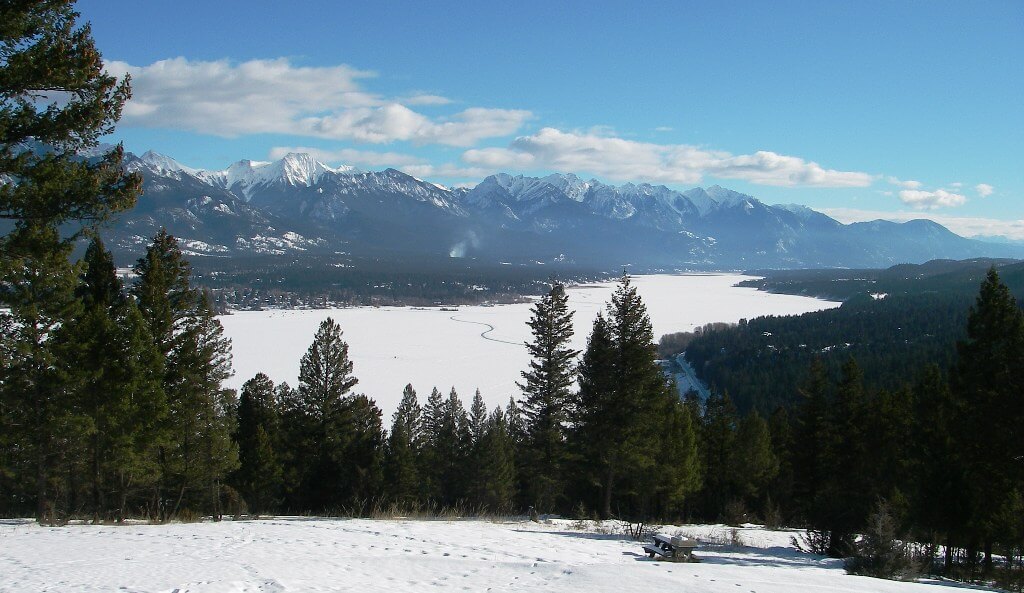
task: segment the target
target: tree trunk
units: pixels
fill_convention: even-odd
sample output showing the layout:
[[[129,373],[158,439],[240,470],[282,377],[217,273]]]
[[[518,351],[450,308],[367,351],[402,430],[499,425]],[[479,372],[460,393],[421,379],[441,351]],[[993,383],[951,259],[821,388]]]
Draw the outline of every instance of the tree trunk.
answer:
[[[606,519],[611,517],[611,505],[614,480],[614,468],[609,468],[606,475],[604,489],[602,515]]]
[[[101,484],[99,464],[99,430],[92,437],[92,489],[93,523],[97,525],[100,521],[100,516],[102,505]]]

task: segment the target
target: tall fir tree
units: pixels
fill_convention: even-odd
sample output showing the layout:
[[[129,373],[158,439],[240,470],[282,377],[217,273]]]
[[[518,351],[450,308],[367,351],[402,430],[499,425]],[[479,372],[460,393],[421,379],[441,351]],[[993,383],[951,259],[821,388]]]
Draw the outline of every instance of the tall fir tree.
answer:
[[[575,358],[580,353],[569,346],[573,335],[572,312],[568,307],[568,297],[562,284],[554,281],[549,292],[534,304],[529,325],[533,338],[526,346],[531,358],[528,370],[522,372],[523,382],[517,384],[523,393],[521,407],[526,425],[526,439],[522,464],[524,475],[531,489],[528,495],[533,507],[547,511],[554,510],[562,497],[565,484],[564,468],[567,454],[565,428],[567,403],[571,396],[571,387],[575,378]]]
[[[616,431],[615,395],[613,388],[614,366],[614,345],[609,327],[603,313],[599,312],[595,319],[579,368],[579,389],[570,406],[570,420],[572,428],[569,435],[570,447],[584,490],[583,495],[588,505],[601,511],[607,518],[611,513],[611,497],[614,475],[610,464],[612,451],[605,439]],[[585,496],[587,492],[593,493],[590,497]]]
[[[163,362],[141,315],[133,302],[126,299],[111,256],[97,236],[85,250],[85,266],[78,292],[84,306],[83,314],[67,324],[77,345],[73,362],[85,376],[78,398],[84,415],[89,421],[89,433],[83,448],[88,452],[92,511],[94,520],[109,517],[112,512],[119,521],[125,516],[128,497],[133,491],[150,486],[159,478],[158,449],[163,442],[167,407],[163,384]]]
[[[707,400],[700,430],[702,463],[705,473],[702,496],[706,515],[714,520],[722,520],[726,504],[733,501],[738,494],[736,485],[738,474],[733,455],[736,448],[737,414],[735,406],[727,393],[713,393]]]
[[[302,465],[301,485],[299,489],[299,503],[302,508],[318,511],[335,510],[346,487],[347,465],[346,455],[351,435],[351,417],[347,399],[351,390],[359,381],[352,375],[353,365],[348,356],[348,344],[343,341],[341,328],[333,319],[327,318],[320,325],[309,348],[300,361],[299,385],[292,403],[298,408],[287,417],[299,424],[290,431],[302,453],[294,456]]]
[[[652,328],[645,306],[629,276],[624,274],[607,307],[607,319],[598,316],[580,368],[580,390],[572,406],[575,437],[579,454],[585,457],[590,467],[589,476],[601,485],[600,509],[603,515],[610,516],[616,498],[621,512],[646,519],[658,507],[656,483],[659,472],[671,471],[677,475],[679,484],[696,484],[697,476],[684,477],[679,473],[698,471],[690,454],[675,455],[673,459],[659,457],[656,447],[651,445],[651,435],[663,434],[671,428],[669,423],[673,415],[665,414],[665,405],[679,400],[676,388],[668,382],[657,360]]]
[[[259,373],[243,384],[239,398],[235,440],[238,446],[239,466],[233,477],[233,481],[246,502],[250,513],[258,515],[273,511],[280,500],[283,483],[283,469],[278,451],[280,447],[280,419],[273,381],[264,373]]]
[[[164,520],[186,509],[193,511],[204,509],[220,516],[220,488],[224,478],[237,464],[237,452],[231,439],[236,404],[234,391],[223,389],[222,383],[230,374],[230,341],[223,336],[223,329],[215,317],[207,295],[190,286],[190,267],[174,237],[161,229],[135,266],[138,279],[132,292],[164,364],[163,386],[168,405],[167,441],[159,454],[163,478],[154,493],[154,504]]]
[[[0,387],[0,395],[9,414],[15,442],[20,443],[11,454],[33,465],[35,513],[39,522],[50,523],[61,520],[64,513],[58,508],[55,493],[60,481],[56,469],[70,442],[81,438],[88,426],[75,395],[86,377],[71,362],[75,341],[69,337],[69,323],[83,313],[80,302],[75,296],[77,269],[69,261],[71,246],[62,242],[56,228],[34,225],[17,230],[6,238],[5,254],[0,263],[5,289],[2,293],[2,303],[8,310],[0,314],[11,331],[12,345],[6,371],[6,380]]]
[[[132,207],[141,189],[141,178],[122,169],[123,149],[119,146],[107,152],[101,159],[79,159],[78,153],[97,147],[100,138],[111,132],[131,91],[127,80],[120,80],[106,72],[88,25],[77,24],[78,15],[73,9],[74,0],[55,0],[44,2],[8,2],[0,6],[0,52],[3,56],[0,66],[0,152],[0,176],[17,182],[0,184],[0,217],[17,221],[20,228],[43,227],[54,229],[71,222],[95,223],[106,219],[110,214]]]
[[[469,498],[474,507],[487,512],[504,513],[512,510],[516,484],[514,450],[513,443],[504,414],[500,408],[496,408],[485,420],[481,437],[474,445],[473,460],[474,465],[473,472],[475,479],[470,488]]]
[[[964,460],[973,511],[969,527],[970,536],[983,546],[986,567],[991,568],[994,542],[999,528],[998,511],[1007,501],[1006,497],[1016,490],[1024,489],[1024,448],[1019,437],[1019,429],[1024,423],[1024,380],[1020,371],[1024,368],[1024,314],[993,266],[981,285],[977,298],[968,315],[967,336],[957,344],[958,359],[954,379],[954,392],[959,398],[959,410],[963,425],[958,445]]]
[[[386,446],[384,466],[384,481],[388,485],[386,493],[389,500],[403,506],[411,506],[417,502],[420,494],[420,471],[418,464],[422,443],[422,411],[417,399],[417,394],[410,383],[404,388],[402,398],[394,414]]]
[[[96,147],[100,137],[111,132],[130,93],[128,84],[106,73],[88,26],[77,24],[72,0],[44,2],[8,2],[0,6],[0,81],[0,180],[0,218],[14,220],[14,228],[0,240],[0,279],[9,288],[0,294],[0,306],[8,310],[18,344],[8,366],[11,378],[0,391],[0,406],[13,416],[12,426],[27,430],[12,456],[33,455],[35,468],[35,503],[37,519],[48,522],[55,519],[54,491],[60,480],[54,473],[55,464],[88,426],[72,397],[85,378],[58,350],[69,347],[60,338],[61,329],[79,313],[69,295],[77,274],[69,264],[70,244],[80,232],[133,205],[142,185],[140,176],[123,171],[121,146],[96,159],[82,159],[77,154]]]

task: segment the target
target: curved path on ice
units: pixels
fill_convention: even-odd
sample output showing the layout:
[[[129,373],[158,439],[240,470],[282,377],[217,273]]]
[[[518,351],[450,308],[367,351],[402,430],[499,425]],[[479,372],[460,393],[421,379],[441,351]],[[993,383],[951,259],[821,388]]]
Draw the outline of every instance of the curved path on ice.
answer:
[[[479,325],[487,327],[488,329],[480,333],[480,337],[486,340],[507,344],[516,345],[522,345],[522,342],[515,342],[489,337],[488,334],[495,330],[494,326],[488,323],[459,319],[454,316],[450,316],[449,319],[456,322]]]

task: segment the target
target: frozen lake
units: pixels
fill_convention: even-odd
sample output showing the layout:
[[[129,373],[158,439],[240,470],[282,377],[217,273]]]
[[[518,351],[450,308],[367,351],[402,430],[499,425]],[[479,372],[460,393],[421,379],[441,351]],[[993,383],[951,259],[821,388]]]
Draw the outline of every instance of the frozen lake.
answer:
[[[489,407],[506,404],[510,396],[520,394],[515,384],[530,360],[522,343],[529,339],[530,304],[487,306],[460,306],[457,311],[390,307],[311,310],[243,311],[219,318],[232,342],[234,374],[227,384],[235,389],[258,372],[264,372],[276,382],[286,381],[296,387],[300,359],[306,351],[320,322],[330,316],[341,325],[359,383],[354,390],[371,396],[382,410],[386,427],[407,383],[414,385],[422,404],[435,385],[445,393],[454,386],[467,406],[478,387]],[[656,340],[663,334],[690,330],[710,322],[730,322],[769,314],[790,315],[836,307],[839,303],[798,296],[772,294],[734,285],[746,277],[735,274],[708,275],[640,275],[632,278],[649,312]],[[609,299],[617,283],[604,283],[568,288],[570,309],[575,310],[575,347],[583,350],[595,317]]]

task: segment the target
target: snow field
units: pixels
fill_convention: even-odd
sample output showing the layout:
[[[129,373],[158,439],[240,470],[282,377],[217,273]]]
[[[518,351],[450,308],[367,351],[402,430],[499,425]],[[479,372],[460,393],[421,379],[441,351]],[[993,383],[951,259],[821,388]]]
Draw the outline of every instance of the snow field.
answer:
[[[636,593],[655,591],[685,591],[689,593],[898,593],[954,591],[962,586],[937,582],[903,583],[846,575],[839,561],[799,553],[789,545],[790,532],[771,532],[752,526],[739,529],[744,546],[705,545],[697,551],[701,563],[681,564],[649,560],[638,543],[615,533],[618,529],[581,529],[574,522],[558,520],[540,524],[525,522],[360,520],[301,518],[276,518],[254,521],[158,525],[40,527],[28,520],[0,521],[0,593],[45,592],[210,593],[368,591],[409,592],[456,591],[551,591]],[[681,532],[718,541],[729,531],[725,526],[662,527],[662,533]]]
[[[343,309],[242,311],[219,318],[232,342],[234,375],[226,384],[236,389],[258,372],[265,372],[272,380],[297,385],[299,361],[308,348],[321,321],[330,316],[341,325],[359,383],[354,389],[373,398],[381,409],[387,426],[407,383],[414,385],[422,404],[435,385],[445,394],[454,386],[467,406],[478,387],[489,409],[507,404],[510,396],[520,396],[515,384],[530,361],[523,343],[529,339],[530,304],[488,306],[462,306],[456,311],[394,307],[364,307]],[[632,279],[648,309],[656,340],[665,333],[688,331],[710,322],[731,322],[768,314],[789,315],[835,307],[840,304],[801,296],[775,294],[734,286],[745,277],[737,274],[663,275],[637,276]],[[610,298],[616,282],[568,288],[569,306],[575,311],[573,347],[583,350],[596,315]]]

